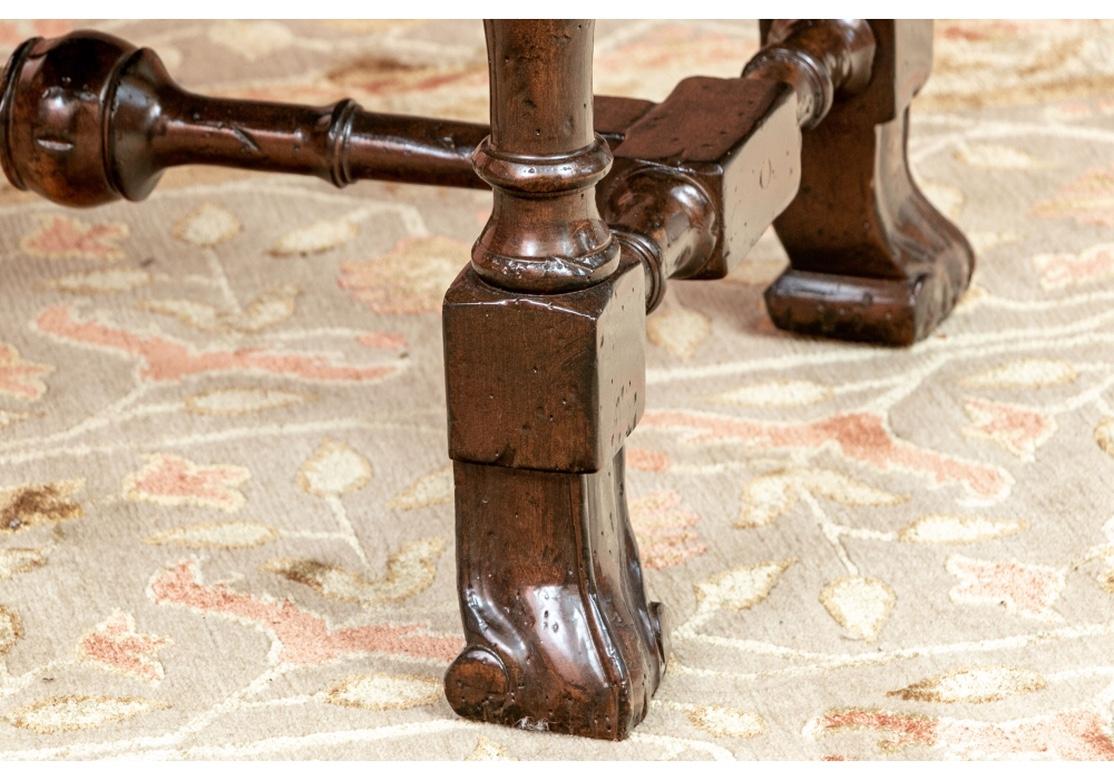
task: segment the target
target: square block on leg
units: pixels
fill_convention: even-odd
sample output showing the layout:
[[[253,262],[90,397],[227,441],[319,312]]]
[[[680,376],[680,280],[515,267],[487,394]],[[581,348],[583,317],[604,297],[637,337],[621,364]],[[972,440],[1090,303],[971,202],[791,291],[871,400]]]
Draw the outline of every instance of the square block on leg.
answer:
[[[443,316],[450,456],[454,460],[511,467],[580,473],[597,472],[608,465],[642,414],[645,400],[644,326],[645,322],[644,272],[638,262],[631,261],[605,281],[582,290],[562,294],[532,295],[497,289],[484,282],[468,267],[457,277],[444,297]]]

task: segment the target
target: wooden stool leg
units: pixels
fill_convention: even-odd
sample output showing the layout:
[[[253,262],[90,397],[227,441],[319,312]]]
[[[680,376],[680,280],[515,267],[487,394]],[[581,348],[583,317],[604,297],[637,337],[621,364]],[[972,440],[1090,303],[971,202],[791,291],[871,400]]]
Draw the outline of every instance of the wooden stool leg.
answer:
[[[623,478],[623,447],[644,406],[645,280],[638,260],[623,257],[595,204],[594,189],[611,165],[611,150],[593,130],[591,75],[593,23],[587,20],[487,21],[491,90],[491,134],[473,155],[477,173],[493,186],[493,213],[474,248],[472,262],[447,291],[443,311],[450,455],[455,462],[458,587],[467,646],[444,677],[448,700],[458,714],[478,720],[600,738],[621,739],[642,719],[665,666],[658,609],[646,603],[637,551],[628,521]]]
[[[911,178],[906,156],[910,101],[928,79],[932,57],[932,25],[930,21],[877,20],[870,22],[877,46],[871,82],[865,90],[853,96],[837,96],[831,111],[819,126],[804,133],[801,189],[790,207],[775,221],[776,231],[790,257],[791,267],[765,292],[770,317],[783,329],[838,338],[907,345],[925,336],[948,314],[970,281],[975,255],[961,232],[932,206]],[[763,41],[778,35],[780,23],[763,22]]]

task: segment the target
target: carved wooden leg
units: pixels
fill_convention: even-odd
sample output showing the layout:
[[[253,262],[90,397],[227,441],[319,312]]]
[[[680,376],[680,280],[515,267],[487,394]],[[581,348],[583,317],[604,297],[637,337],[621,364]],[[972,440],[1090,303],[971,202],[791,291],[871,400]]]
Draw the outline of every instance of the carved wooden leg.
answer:
[[[491,90],[491,135],[474,153],[475,170],[494,187],[494,212],[474,248],[472,261],[447,292],[443,309],[450,454],[455,462],[458,586],[467,646],[445,675],[446,695],[457,713],[478,720],[619,740],[642,719],[665,665],[658,610],[646,604],[636,546],[630,530],[623,487],[623,447],[644,406],[645,280],[639,260],[624,257],[598,212],[593,191],[612,163],[608,146],[592,129],[591,65],[592,21],[487,21]]]
[[[868,88],[855,95],[836,95],[832,110],[819,126],[804,133],[801,190],[789,208],[775,222],[776,230],[790,258],[791,266],[765,293],[771,319],[784,330],[905,346],[925,336],[948,314],[969,282],[974,264],[973,251],[961,232],[932,206],[912,180],[906,158],[909,103],[928,78],[932,57],[931,21],[875,20],[870,23],[878,47]],[[788,25],[781,20],[763,23],[763,41],[775,39]]]

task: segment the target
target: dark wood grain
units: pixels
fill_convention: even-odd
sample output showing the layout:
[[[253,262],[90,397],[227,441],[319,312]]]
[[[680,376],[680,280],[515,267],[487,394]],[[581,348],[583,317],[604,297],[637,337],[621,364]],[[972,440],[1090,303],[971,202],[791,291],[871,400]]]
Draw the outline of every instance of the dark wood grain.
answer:
[[[449,669],[444,682],[451,706],[463,716],[533,729],[620,740],[643,718],[665,663],[658,610],[646,603],[636,544],[629,525],[623,479],[624,444],[645,405],[644,329],[646,296],[641,260],[625,257],[597,209],[594,188],[613,163],[609,146],[593,129],[591,91],[593,22],[586,19],[537,22],[487,21],[493,132],[473,156],[478,173],[495,188],[493,212],[474,248],[471,263],[447,291],[443,312],[450,455],[455,461],[458,584],[467,647]]]
[[[932,206],[912,178],[906,157],[910,102],[927,80],[932,60],[932,22],[905,20],[876,20],[869,23],[877,48],[870,82],[857,94],[837,94],[824,121],[805,133],[801,157],[802,177],[799,195],[774,224],[792,264],[765,293],[769,313],[778,327],[807,334],[906,346],[924,337],[948,315],[969,283],[974,266],[974,252],[960,231]],[[809,28],[785,19],[762,25],[765,41],[794,41],[796,31]]]
[[[443,315],[449,455],[454,460],[458,585],[466,645],[445,675],[447,700],[464,717],[538,730],[622,740],[645,715],[666,667],[668,631],[661,606],[647,601],[625,496],[624,447],[646,404],[644,338],[646,313],[661,301],[668,279],[720,279],[743,258],[772,222],[790,257],[790,266],[765,293],[770,314],[777,326],[802,333],[904,345],[926,336],[947,314],[969,282],[974,256],[962,233],[930,205],[910,175],[906,154],[910,104],[931,66],[931,23],[885,20],[776,20],[761,24],[763,45],[737,78],[686,77],[661,103],[593,95],[591,20],[487,21],[491,125],[367,112],[350,99],[319,107],[204,97],[177,86],[153,52],[96,31],[27,41],[12,54],[0,83],[0,163],[12,184],[68,206],[94,206],[117,199],[142,200],[170,166],[201,164],[310,175],[343,187],[360,179],[492,188],[493,210],[466,264],[444,297]]]
[[[350,98],[322,107],[207,97],[183,89],[170,77],[156,53],[96,31],[77,31],[55,39],[34,38],[21,45],[8,60],[0,94],[0,163],[12,184],[67,206],[93,206],[119,199],[142,200],[153,190],[165,168],[184,165],[210,165],[315,176],[340,187],[363,179],[477,188],[489,186],[475,172],[470,158],[491,129],[483,124],[366,111]],[[595,97],[596,131],[611,144],[620,144],[626,129],[653,104],[628,97]]]

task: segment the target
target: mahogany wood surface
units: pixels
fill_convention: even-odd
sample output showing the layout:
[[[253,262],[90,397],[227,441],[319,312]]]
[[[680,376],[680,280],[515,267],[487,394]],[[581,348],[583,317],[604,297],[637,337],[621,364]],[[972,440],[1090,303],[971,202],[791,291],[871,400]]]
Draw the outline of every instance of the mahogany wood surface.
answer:
[[[644,338],[646,314],[660,302],[669,278],[716,279],[730,272],[772,223],[789,255],[790,266],[765,293],[771,318],[785,330],[898,346],[923,338],[948,314],[969,282],[975,256],[961,232],[930,205],[910,176],[906,155],[909,105],[931,70],[931,23],[888,20],[774,20],[761,23],[762,47],[736,78],[686,77],[662,103],[592,94],[592,20],[487,21],[491,125],[366,112],[351,99],[320,107],[208,98],[178,87],[153,52],[95,31],[24,42],[12,55],[0,81],[0,163],[12,184],[71,207],[145,198],[169,166],[203,164],[314,175],[341,187],[362,179],[493,189],[493,209],[468,262],[445,295],[443,313],[449,456],[454,460],[458,587],[466,645],[444,676],[447,700],[464,717],[525,728],[620,740],[645,716],[668,659],[668,625],[661,605],[647,601],[624,491],[624,447],[646,404]]]

